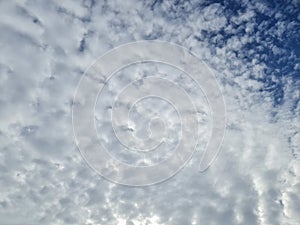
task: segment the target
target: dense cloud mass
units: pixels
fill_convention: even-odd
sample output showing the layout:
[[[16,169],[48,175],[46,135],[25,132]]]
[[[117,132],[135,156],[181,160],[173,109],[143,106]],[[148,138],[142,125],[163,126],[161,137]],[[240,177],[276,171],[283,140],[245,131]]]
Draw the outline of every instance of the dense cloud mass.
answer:
[[[210,0],[173,1],[159,0],[144,1],[132,0],[127,1],[117,0],[110,1],[82,0],[48,1],[22,0],[18,1],[0,1],[0,179],[0,224],[75,224],[136,225],[228,224],[295,225],[300,223],[300,23],[300,4],[298,0],[281,1],[261,0],[223,1]],[[197,152],[185,168],[172,178],[160,184],[138,188],[119,185],[107,181],[90,168],[81,156],[74,139],[72,125],[72,108],[74,92],[81,77],[88,66],[107,51],[122,44],[143,40],[158,40],[171,42],[186,47],[208,64],[215,74],[225,98],[227,113],[227,127],[221,151],[213,165],[204,173],[199,173],[198,167],[202,151]]]

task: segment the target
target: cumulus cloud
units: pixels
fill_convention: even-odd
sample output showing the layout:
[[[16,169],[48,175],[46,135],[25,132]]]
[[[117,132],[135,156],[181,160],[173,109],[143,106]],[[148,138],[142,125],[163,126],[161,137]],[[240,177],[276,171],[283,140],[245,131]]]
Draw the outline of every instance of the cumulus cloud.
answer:
[[[300,106],[299,81],[300,69],[299,44],[299,3],[272,4],[268,1],[248,1],[217,3],[206,1],[96,1],[92,0],[74,1],[23,1],[0,1],[0,75],[0,224],[7,224],[153,224],[281,224],[294,225],[300,222],[299,212],[300,173],[299,154]],[[174,177],[161,184],[140,188],[126,187],[111,183],[99,176],[88,166],[79,153],[73,135],[71,113],[75,88],[86,68],[98,57],[118,45],[139,40],[162,40],[179,44],[191,50],[211,67],[220,83],[227,107],[227,130],[221,152],[212,167],[204,173],[198,173],[198,167],[202,152],[201,148],[185,168]]]

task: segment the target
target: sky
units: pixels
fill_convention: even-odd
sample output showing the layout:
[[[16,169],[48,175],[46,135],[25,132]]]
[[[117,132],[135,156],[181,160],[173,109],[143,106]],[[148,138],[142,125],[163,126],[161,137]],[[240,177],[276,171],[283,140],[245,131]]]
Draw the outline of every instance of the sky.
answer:
[[[296,0],[283,1],[275,0],[208,1],[200,0],[175,1],[157,0],[153,1],[123,0],[104,1],[90,0],[40,1],[34,0],[0,1],[0,225],[26,224],[31,225],[42,224],[167,225],[237,224],[256,225],[300,225],[300,7],[300,2]],[[149,134],[144,122],[154,115],[159,115],[160,120],[151,127],[162,136],[160,125],[164,123],[168,137],[169,148],[160,147],[158,155],[149,155],[146,161],[130,152],[123,155],[119,142],[112,130],[107,107],[127,84],[138,78],[144,79],[153,74],[159,77],[164,77],[187,89],[187,93],[200,110],[199,115],[200,143],[193,156],[178,173],[160,183],[141,187],[126,186],[109,180],[102,176],[83,158],[74,134],[72,119],[72,110],[77,101],[74,95],[81,79],[89,68],[106,53],[119,46],[138,41],[150,40],[176,44],[190,51],[209,67],[219,85],[226,107],[226,128],[221,149],[215,161],[206,171],[200,172],[199,167],[209,136],[209,131],[212,121],[206,96],[186,74],[176,68],[153,62],[131,65],[117,72],[99,95],[95,107],[95,124],[98,137],[113,157],[136,166],[151,165],[164,160],[172,154],[172,149],[180,140],[180,118],[170,103],[152,98],[138,102],[132,111],[133,129],[140,130],[136,134],[142,139]],[[162,93],[173,93],[164,86],[156,85],[150,90]],[[179,108],[184,103],[174,101]],[[132,141],[124,137],[124,141]]]

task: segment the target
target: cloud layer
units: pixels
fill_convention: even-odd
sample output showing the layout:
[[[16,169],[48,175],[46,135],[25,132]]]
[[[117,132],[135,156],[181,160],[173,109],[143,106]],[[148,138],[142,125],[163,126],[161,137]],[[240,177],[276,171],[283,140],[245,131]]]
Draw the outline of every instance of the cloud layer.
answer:
[[[92,0],[76,1],[24,1],[0,1],[0,30],[0,119],[0,224],[124,224],[128,225],[149,224],[179,225],[184,224],[281,224],[294,225],[300,222],[300,164],[299,160],[300,132],[299,78],[300,74],[300,16],[298,2],[276,3],[269,1],[227,1],[221,4],[216,1],[96,1]],[[212,68],[221,86],[227,106],[228,122],[222,150],[217,160],[209,170],[202,174],[197,171],[202,152],[197,152],[185,169],[171,179],[161,184],[142,188],[131,188],[113,184],[98,176],[83,160],[74,141],[71,116],[74,91],[84,71],[95,59],[114,47],[129,42],[147,39],[168,41],[179,44],[191,50]]]

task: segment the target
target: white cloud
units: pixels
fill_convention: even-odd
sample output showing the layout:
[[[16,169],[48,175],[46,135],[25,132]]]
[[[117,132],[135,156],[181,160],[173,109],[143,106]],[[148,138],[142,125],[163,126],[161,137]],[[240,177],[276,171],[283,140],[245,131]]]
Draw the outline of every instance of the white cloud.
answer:
[[[280,39],[287,32],[292,32],[297,22],[286,22],[283,14],[278,12],[276,25],[267,30],[268,21],[256,25],[254,8],[265,14],[272,10],[262,3],[248,4],[249,9],[230,19],[224,13],[224,5],[214,4],[201,8],[202,2],[179,2],[176,7],[173,2],[158,0],[151,10],[151,4],[138,1],[112,1],[106,2],[82,1],[0,1],[0,30],[0,149],[0,223],[65,224],[148,224],[282,224],[293,225],[300,221],[299,212],[300,171],[299,162],[299,119],[299,83],[288,77],[281,80],[284,92],[284,102],[274,107],[272,93],[264,88],[268,65],[263,59],[269,57],[263,50],[269,47],[275,55],[282,55],[292,62],[300,59],[295,54],[289,53],[281,46],[270,45],[265,38],[268,32]],[[74,143],[71,120],[71,106],[75,88],[83,72],[91,62],[111,48],[127,42],[144,39],[157,39],[175,42],[189,48],[212,66],[226,98],[228,114],[228,130],[224,140],[223,149],[214,165],[204,174],[196,172],[201,154],[197,153],[186,168],[173,178],[161,184],[143,188],[130,188],[113,184],[96,175],[87,165],[81,157]],[[84,45],[79,49],[84,38]]]

